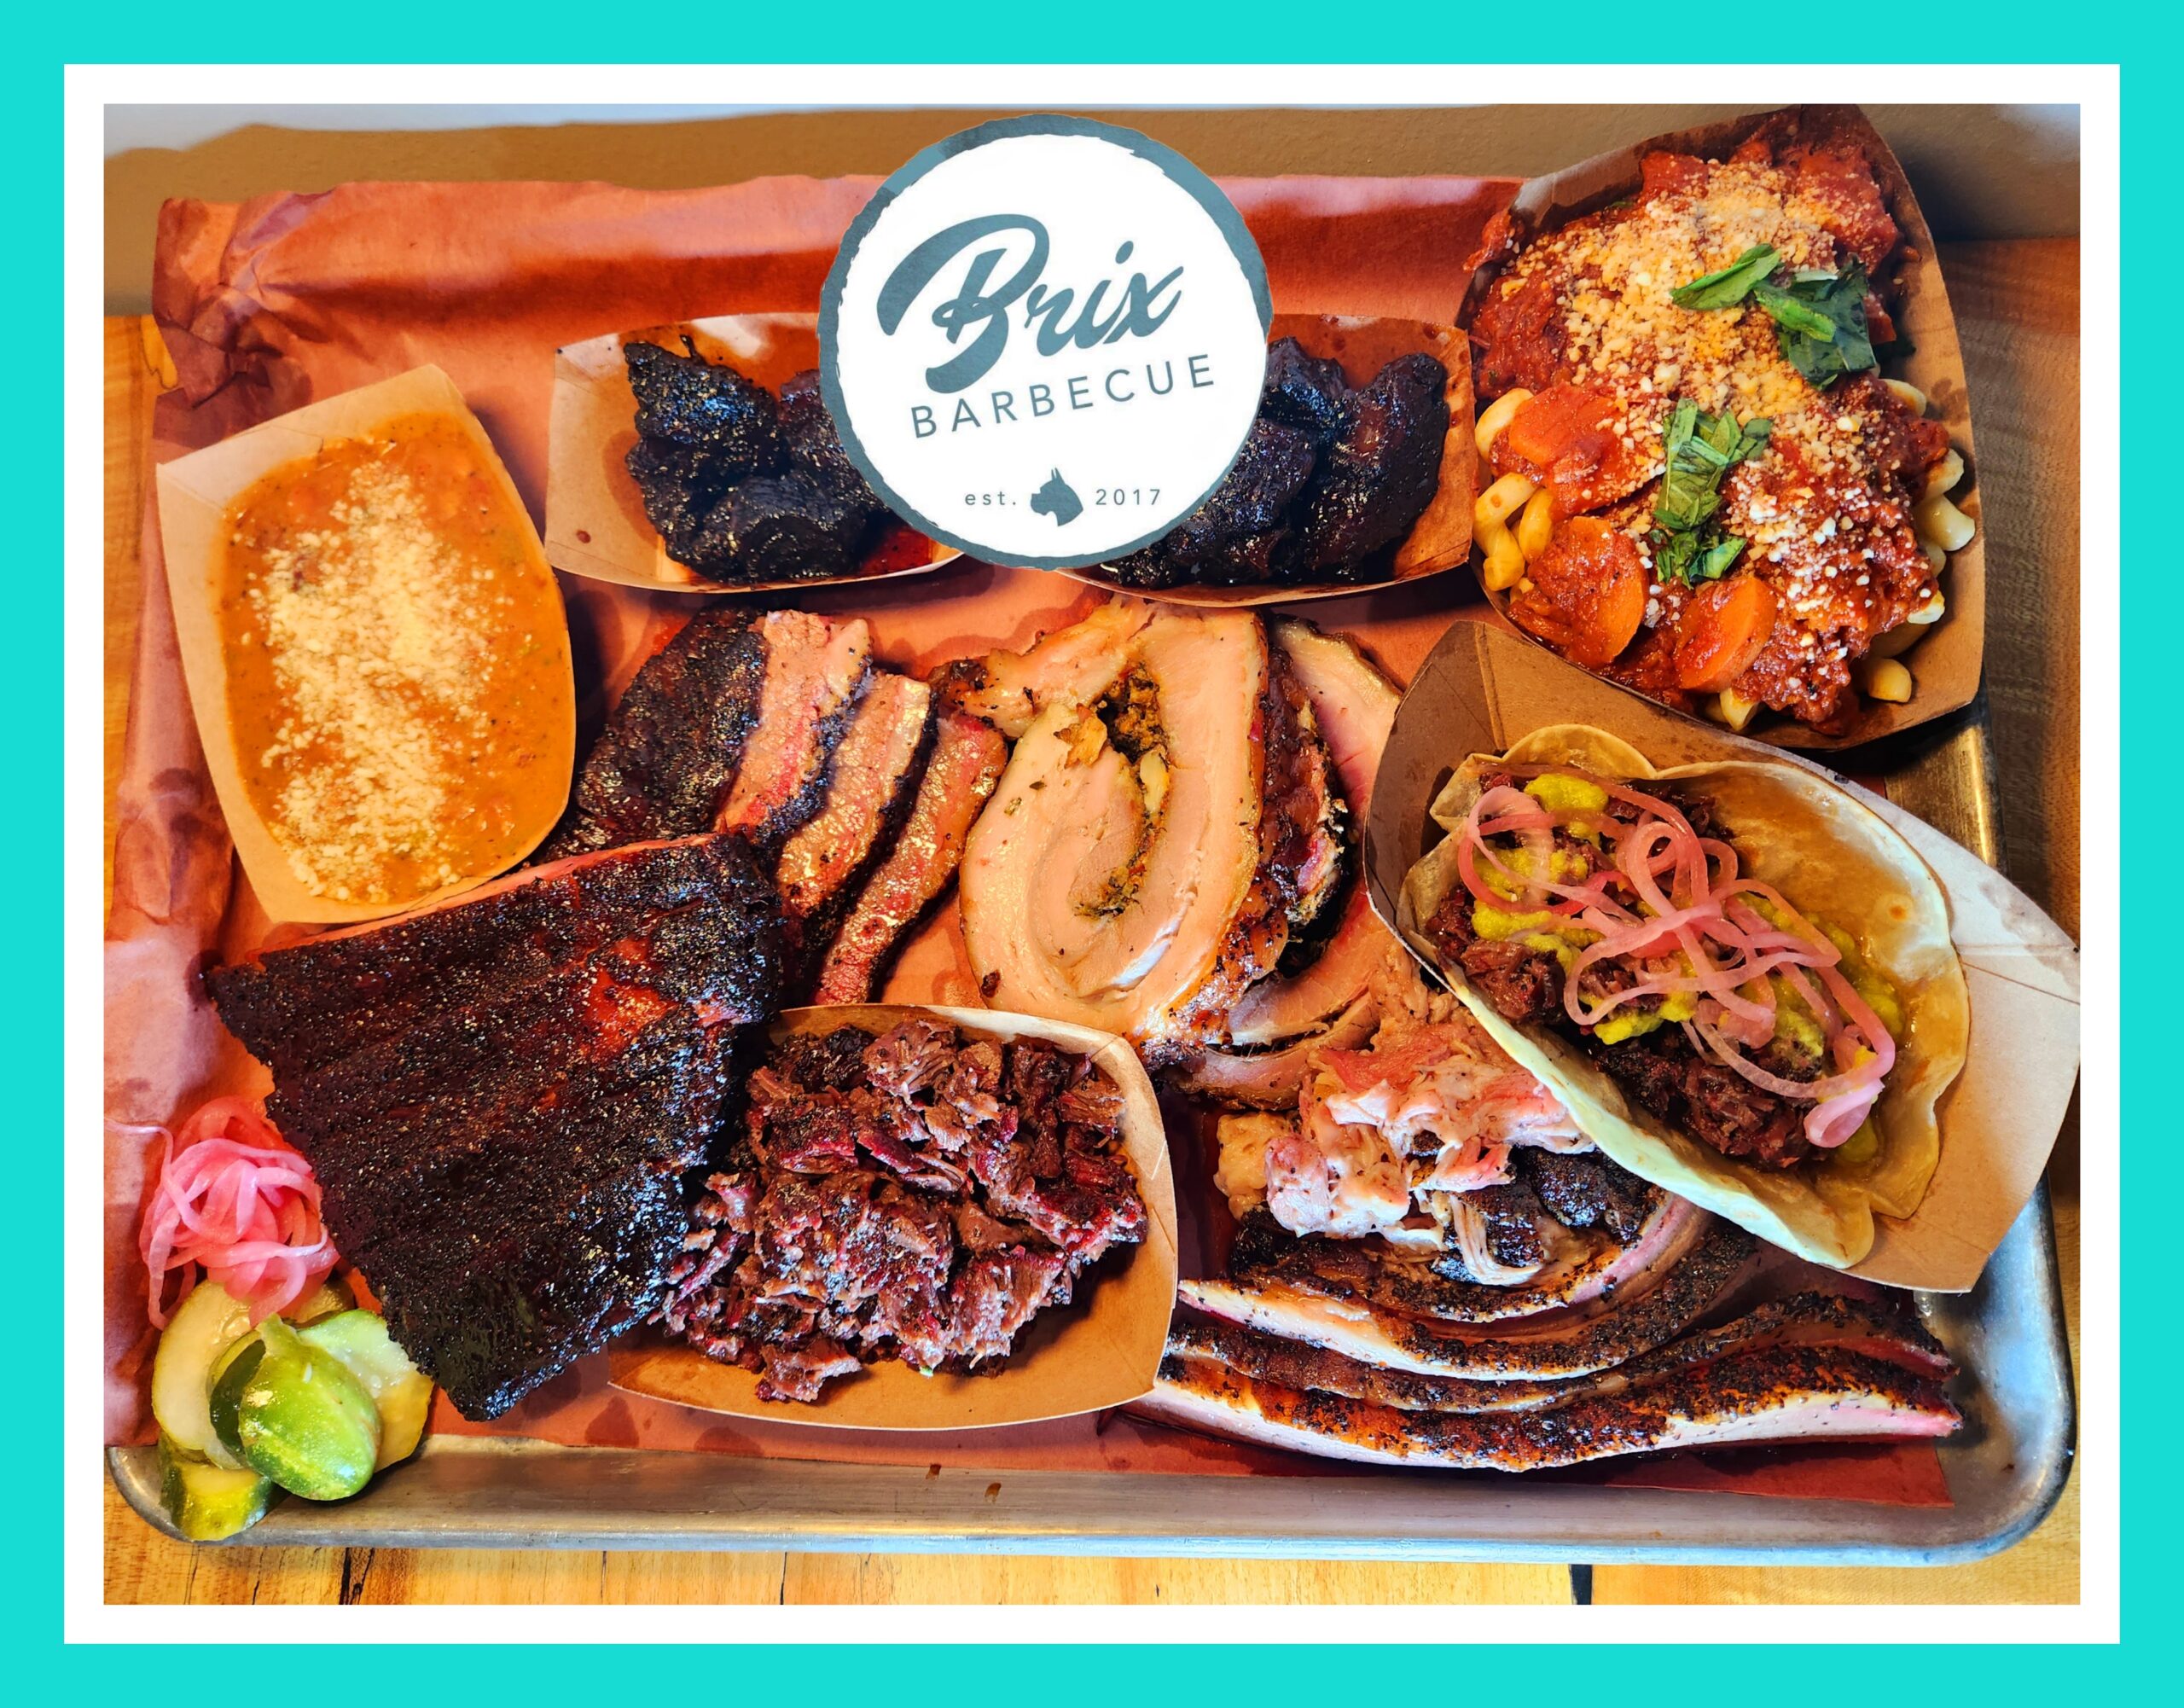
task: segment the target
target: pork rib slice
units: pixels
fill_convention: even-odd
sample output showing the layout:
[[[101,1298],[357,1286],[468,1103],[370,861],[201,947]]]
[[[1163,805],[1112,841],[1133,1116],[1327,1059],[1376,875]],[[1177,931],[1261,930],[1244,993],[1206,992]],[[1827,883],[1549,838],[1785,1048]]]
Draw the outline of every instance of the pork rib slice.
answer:
[[[275,950],[206,974],[221,1018],[275,1073],[268,1113],[319,1176],[328,1230],[380,1295],[393,1337],[470,1417],[491,1417],[659,1304],[685,1229],[677,1176],[702,1155],[725,1101],[731,1030],[770,1013],[777,997],[782,930],[777,898],[740,839],[709,837],[593,852],[530,871],[450,904]]]
[[[1316,1455],[1371,1463],[1526,1472],[1638,1453],[1792,1440],[1929,1438],[1951,1434],[1962,1420],[1937,1384],[1901,1368],[1833,1346],[1781,1345],[1741,1353],[1683,1369],[1650,1386],[1535,1411],[1450,1413],[1408,1411],[1254,1379],[1208,1359],[1165,1358],[1154,1391],[1132,1408],[1155,1418]]]
[[[1688,1333],[1618,1366],[1571,1380],[1485,1381],[1428,1376],[1366,1364],[1328,1351],[1276,1339],[1222,1321],[1180,1320],[1170,1327],[1168,1349],[1172,1356],[1220,1362],[1242,1375],[1286,1387],[1335,1394],[1402,1410],[1459,1412],[1541,1409],[1577,1398],[1617,1393],[1712,1359],[1778,1345],[1824,1345],[1850,1351],[1932,1380],[1945,1380],[1955,1368],[1942,1349],[1908,1312],[1889,1305],[1813,1291],[1766,1303],[1720,1327]]]
[[[1007,760],[1006,743],[996,729],[979,717],[944,708],[936,717],[932,746],[903,830],[861,889],[821,962],[812,1000],[822,1004],[868,1001],[877,991],[886,963],[907,932],[947,885],[957,866],[971,828],[995,787]]]
[[[1650,1285],[1573,1309],[1554,1310],[1497,1322],[1460,1324],[1420,1320],[1364,1300],[1333,1298],[1278,1283],[1249,1285],[1222,1281],[1186,1281],[1178,1289],[1182,1304],[1261,1333],[1337,1352],[1358,1362],[1422,1374],[1480,1380],[1562,1380],[1612,1368],[1676,1339],[1724,1297],[1752,1253],[1755,1241],[1732,1224],[1714,1221],[1689,1254],[1672,1262]]]

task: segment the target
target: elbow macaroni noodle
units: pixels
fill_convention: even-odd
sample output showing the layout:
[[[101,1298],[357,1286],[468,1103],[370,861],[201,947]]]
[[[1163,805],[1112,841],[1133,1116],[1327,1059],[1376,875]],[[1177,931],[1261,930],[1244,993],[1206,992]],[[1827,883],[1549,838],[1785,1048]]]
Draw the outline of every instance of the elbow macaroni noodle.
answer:
[[[1551,491],[1514,473],[1496,478],[1474,503],[1474,537],[1484,554],[1484,585],[1490,592],[1505,592],[1522,581],[1528,564],[1539,559],[1551,542],[1554,523]],[[1962,480],[1966,465],[1953,445],[1929,474],[1912,514],[1920,543],[1937,576],[1946,567],[1948,555],[1960,549],[1975,536],[1975,524],[1948,496]],[[1926,604],[1908,616],[1903,625],[1878,638],[1856,669],[1858,686],[1870,698],[1885,703],[1908,703],[1916,688],[1911,671],[1898,659],[1945,612],[1946,601],[1937,587]],[[1482,462],[1533,392],[1519,387],[1504,393],[1478,415],[1475,427],[1475,448]],[[1731,689],[1720,692],[1705,708],[1709,716],[1734,730],[1744,730],[1761,706]],[[1900,402],[1922,416],[1929,403],[1925,392],[1905,381],[1888,378],[1882,382]]]

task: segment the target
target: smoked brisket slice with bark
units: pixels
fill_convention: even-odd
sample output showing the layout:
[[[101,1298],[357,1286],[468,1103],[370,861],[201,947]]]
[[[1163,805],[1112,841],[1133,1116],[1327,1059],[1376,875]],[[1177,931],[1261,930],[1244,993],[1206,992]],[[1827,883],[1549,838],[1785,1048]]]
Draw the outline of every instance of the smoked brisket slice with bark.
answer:
[[[925,683],[884,671],[876,674],[834,758],[823,805],[817,815],[784,843],[774,874],[793,935],[799,967],[810,972],[856,897],[861,881],[883,861],[910,813],[932,739],[932,691]],[[810,981],[800,973],[794,982],[800,986]]]
[[[871,671],[869,627],[861,619],[834,620],[794,611],[748,612],[714,609],[694,618],[639,669],[579,770],[567,814],[542,851],[542,860],[642,841],[735,830],[771,849],[816,815],[824,799],[828,762],[854,717]]]
[[[782,950],[779,900],[740,839],[708,837],[591,853],[520,874],[470,898],[392,921],[346,931],[208,972],[205,982],[224,1022],[275,1074],[267,1112],[319,1176],[328,1230],[381,1298],[393,1337],[468,1417],[488,1419],[659,1305],[686,1229],[678,1177],[702,1158],[723,1114],[734,1027],[759,1020],[776,1005]]]
[[[822,1004],[866,1001],[878,991],[886,966],[910,928],[954,877],[971,827],[998,781],[1008,758],[1007,743],[994,726],[976,717],[950,709],[938,713],[932,749],[907,821],[890,851],[863,886],[821,963],[813,1001]]]
[[[700,834],[711,830],[756,721],[770,655],[766,632],[748,612],[715,607],[695,617],[638,670],[578,773],[566,816],[542,850],[541,860],[645,840]]]

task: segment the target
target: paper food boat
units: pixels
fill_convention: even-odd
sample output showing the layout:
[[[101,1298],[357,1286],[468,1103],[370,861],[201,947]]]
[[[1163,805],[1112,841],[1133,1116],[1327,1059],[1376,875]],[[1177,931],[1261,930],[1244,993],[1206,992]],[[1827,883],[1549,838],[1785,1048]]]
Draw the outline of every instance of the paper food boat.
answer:
[[[1594,677],[1512,633],[1475,619],[1457,620],[1416,672],[1398,710],[1369,806],[1366,832],[1367,877],[1375,912],[1432,967],[1430,944],[1406,929],[1400,904],[1407,874],[1443,834],[1428,812],[1456,765],[1473,752],[1499,753],[1531,731],[1556,723],[1589,723],[1628,741],[1658,768],[1726,758],[1798,765],[1843,787],[1901,834],[1940,881],[1949,909],[1952,941],[1963,964],[1972,1009],[1967,1060],[1938,1107],[1942,1139],[1937,1170],[1915,1214],[1903,1221],[1877,1217],[1873,1247],[1849,1273],[1889,1286],[1951,1293],[1969,1291],[2040,1180],[2077,1080],[2080,1050],[2077,950],[2060,928],[1990,867],[1912,815],[1812,763],[1687,718]]]
[[[222,520],[228,505],[272,469],[317,452],[328,439],[358,436],[398,416],[427,411],[454,420],[471,437],[499,485],[539,573],[552,578],[525,503],[483,427],[450,377],[429,364],[377,383],[323,399],[156,468],[161,547],[190,702],[221,809],[251,884],[270,919],[305,924],[353,922],[386,916],[451,897],[515,866],[547,835],[563,811],[574,759],[575,699],[567,627],[557,600],[551,631],[540,639],[561,648],[560,702],[540,720],[546,737],[511,854],[429,892],[397,903],[346,903],[305,887],[248,794],[235,756],[229,713],[226,660],[218,624],[223,566]]]
[[[1915,348],[1907,358],[1886,360],[1884,372],[1908,381],[1927,396],[1929,415],[1943,421],[1968,468],[1966,479],[1949,497],[1978,525],[1980,509],[1971,412],[1959,337],[1928,227],[1900,164],[1861,108],[1810,107],[1802,112],[1864,153],[1905,242],[1898,272],[1897,329]],[[1940,584],[1947,602],[1943,616],[1902,658],[1916,682],[1914,696],[1900,705],[1861,699],[1858,719],[1844,735],[1826,735],[1769,712],[1752,724],[1752,737],[1775,747],[1828,750],[1849,747],[1919,725],[1968,705],[1978,692],[1984,654],[1985,531],[1980,526],[1967,545],[1949,555]],[[1772,114],[1756,113],[1648,139],[1525,183],[1510,206],[1509,217],[1519,240],[1556,229],[1637,190],[1643,156],[1660,150],[1724,157]],[[1472,280],[1459,318],[1466,327],[1500,269],[1483,266]],[[1506,614],[1509,595],[1489,590],[1485,595],[1496,611]]]

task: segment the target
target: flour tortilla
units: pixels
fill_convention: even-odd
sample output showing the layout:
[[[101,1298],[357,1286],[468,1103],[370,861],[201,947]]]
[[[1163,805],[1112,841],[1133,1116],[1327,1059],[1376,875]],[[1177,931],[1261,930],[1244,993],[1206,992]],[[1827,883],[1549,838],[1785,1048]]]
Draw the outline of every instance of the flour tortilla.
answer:
[[[1880,818],[1821,778],[1789,765],[1738,759],[1658,770],[1627,742],[1589,726],[1569,724],[1537,729],[1501,756],[1475,755],[1463,763],[1429,810],[1449,831],[1462,824],[1486,772],[1503,764],[1567,764],[1615,780],[1696,780],[1734,838],[1743,871],[1773,886],[1803,913],[1849,932],[1868,964],[1893,984],[1904,1006],[1904,1036],[1874,1115],[1882,1141],[1873,1158],[1855,1166],[1832,1156],[1781,1171],[1732,1159],[1627,1101],[1618,1083],[1553,1028],[1512,1025],[1470,986],[1459,967],[1442,961],[1423,928],[1445,896],[1461,885],[1451,834],[1409,873],[1397,912],[1403,933],[1513,1058],[1555,1089],[1582,1129],[1622,1166],[1732,1220],[1796,1255],[1832,1268],[1850,1268],[1873,1246],[1875,1214],[1905,1219],[1915,1211],[1934,1174],[1942,1143],[1936,1102],[1963,1067],[1968,1043],[1969,1000],[1941,886],[1911,847]]]

